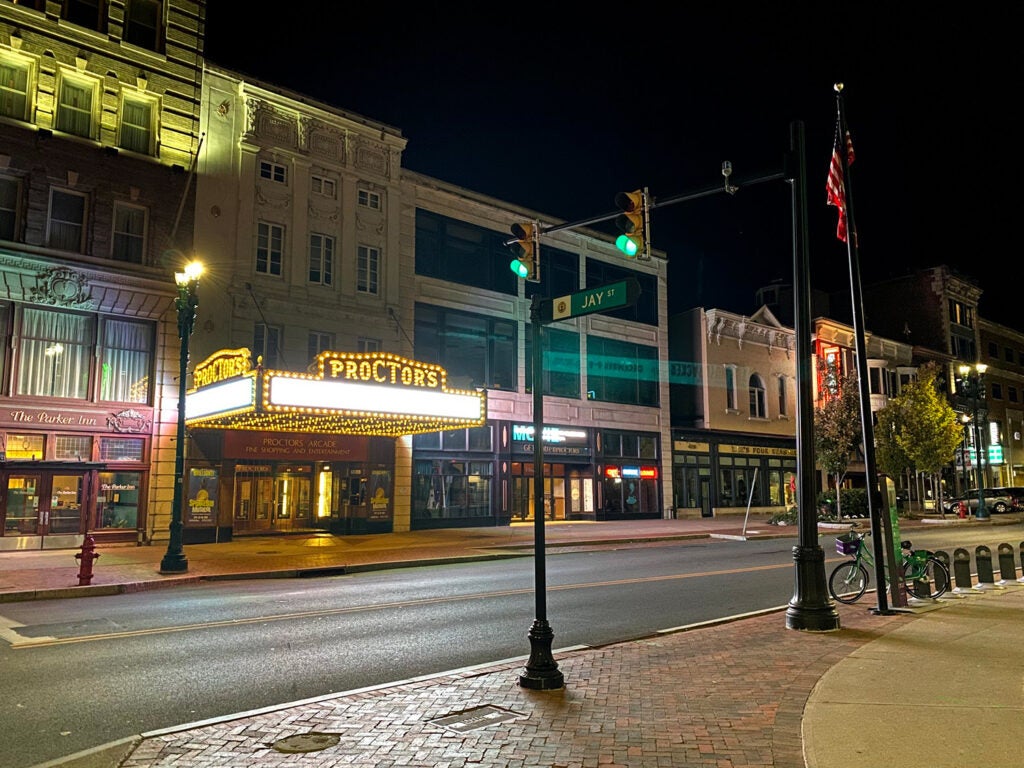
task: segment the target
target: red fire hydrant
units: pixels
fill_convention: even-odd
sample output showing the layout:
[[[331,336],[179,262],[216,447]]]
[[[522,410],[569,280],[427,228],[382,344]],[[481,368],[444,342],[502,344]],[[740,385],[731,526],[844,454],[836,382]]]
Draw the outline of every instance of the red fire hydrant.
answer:
[[[78,586],[90,585],[93,574],[93,561],[100,557],[99,553],[95,551],[95,542],[93,536],[87,534],[84,539],[80,552],[75,554],[75,558],[80,561],[80,570],[78,576],[79,581]]]
[[[967,519],[967,512],[968,508],[966,502],[961,501],[958,505],[958,517],[961,519]]]

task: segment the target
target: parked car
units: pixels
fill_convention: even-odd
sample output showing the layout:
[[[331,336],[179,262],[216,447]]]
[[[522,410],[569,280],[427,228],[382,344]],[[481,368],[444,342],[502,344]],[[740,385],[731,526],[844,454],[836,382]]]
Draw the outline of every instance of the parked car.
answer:
[[[986,510],[991,513],[1006,513],[1018,508],[1024,501],[1024,494],[1019,498],[1008,493],[1008,489],[994,488],[986,488],[981,491],[985,502]],[[970,514],[976,514],[978,505],[978,489],[967,491],[963,494],[943,500],[943,507],[946,513],[957,514],[960,502],[967,502]]]
[[[1013,499],[1013,509],[1016,511],[1024,510],[1024,487],[1000,487],[1002,488],[993,489],[1004,493]]]

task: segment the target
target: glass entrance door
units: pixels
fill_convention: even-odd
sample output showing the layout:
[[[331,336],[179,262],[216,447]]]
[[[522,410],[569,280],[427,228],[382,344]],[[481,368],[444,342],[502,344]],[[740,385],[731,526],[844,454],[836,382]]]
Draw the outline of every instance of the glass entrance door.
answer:
[[[0,512],[4,519],[4,536],[35,535],[42,534],[44,521],[40,520],[40,505],[41,475],[35,474],[10,473],[6,479],[2,508]]]
[[[76,534],[81,532],[82,502],[85,483],[83,475],[75,474],[56,474],[52,476],[50,512],[48,532],[56,534]]]

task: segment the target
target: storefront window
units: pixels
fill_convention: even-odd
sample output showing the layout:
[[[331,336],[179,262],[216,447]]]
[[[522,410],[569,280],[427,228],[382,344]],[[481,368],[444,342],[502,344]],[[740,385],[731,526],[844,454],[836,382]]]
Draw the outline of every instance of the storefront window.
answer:
[[[139,508],[139,494],[141,474],[137,472],[100,472],[98,478],[98,488],[95,520],[91,528],[100,529],[133,529],[137,527]]]
[[[485,517],[491,515],[490,504],[493,467],[491,462],[477,461],[421,460],[415,462],[413,501],[413,516],[419,518],[448,518]]]

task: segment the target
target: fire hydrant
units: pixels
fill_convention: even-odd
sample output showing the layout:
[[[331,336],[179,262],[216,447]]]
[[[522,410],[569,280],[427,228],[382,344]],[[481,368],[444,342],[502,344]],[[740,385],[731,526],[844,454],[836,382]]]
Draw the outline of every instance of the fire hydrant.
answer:
[[[84,539],[80,552],[75,554],[76,560],[80,560],[80,568],[78,576],[79,581],[78,586],[90,585],[93,574],[93,561],[100,557],[99,553],[95,551],[95,542],[93,536],[87,534]]]
[[[958,505],[958,517],[961,519],[967,519],[967,512],[968,508],[966,502],[961,501]]]

